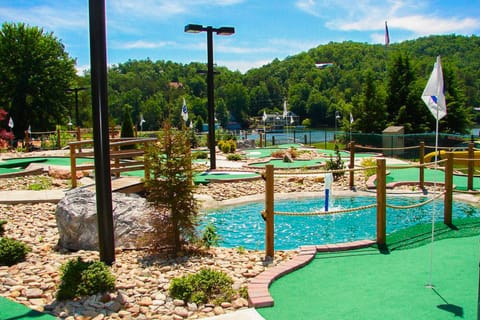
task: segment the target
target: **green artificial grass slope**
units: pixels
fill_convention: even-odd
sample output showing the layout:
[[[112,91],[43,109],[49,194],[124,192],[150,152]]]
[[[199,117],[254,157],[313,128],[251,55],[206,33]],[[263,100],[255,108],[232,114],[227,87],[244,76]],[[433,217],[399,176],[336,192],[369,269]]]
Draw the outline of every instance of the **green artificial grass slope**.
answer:
[[[3,320],[26,319],[45,320],[51,320],[56,319],[56,317],[30,309],[23,305],[2,297],[0,297],[0,319]]]
[[[300,319],[366,319],[370,320],[381,319],[397,320],[404,319],[476,319],[478,290],[478,273],[480,218],[470,218],[454,221],[453,226],[446,226],[441,223],[435,224],[436,232],[433,248],[432,273],[430,273],[431,231],[431,224],[419,225],[387,236],[388,250],[380,250],[374,247],[334,253],[318,253],[310,264],[273,282],[270,288],[270,292],[275,302],[274,307],[256,309],[267,320]],[[425,288],[430,281],[435,288]]]

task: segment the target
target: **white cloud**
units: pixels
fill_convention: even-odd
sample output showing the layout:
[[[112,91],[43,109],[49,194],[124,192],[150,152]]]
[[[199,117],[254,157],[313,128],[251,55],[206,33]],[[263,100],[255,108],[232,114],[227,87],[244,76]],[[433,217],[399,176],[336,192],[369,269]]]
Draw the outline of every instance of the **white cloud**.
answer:
[[[480,19],[473,17],[466,17],[448,16],[450,12],[444,12],[432,8],[430,1],[398,0],[389,0],[381,2],[372,0],[357,0],[354,5],[349,0],[298,0],[296,4],[297,8],[309,14],[319,17],[323,20],[326,27],[332,30],[353,31],[371,31],[382,30],[384,27],[384,21],[388,20],[388,27],[411,32],[413,36],[436,34],[461,33],[471,33],[480,28]],[[378,34],[371,37],[375,38],[379,38]]]
[[[149,41],[139,40],[137,41],[136,41],[121,43],[114,44],[114,47],[120,49],[153,49],[165,47],[170,46],[175,46],[176,44],[175,42],[165,41],[155,42]]]
[[[263,60],[242,60],[226,61],[222,61],[222,60],[215,62],[220,66],[224,66],[233,71],[239,71],[242,73],[244,73],[251,69],[261,67],[270,63],[273,59],[269,60],[265,59]]]
[[[43,6],[36,6],[34,7],[28,7],[19,9],[15,8],[8,8],[6,7],[0,8],[0,18],[5,21],[14,22],[23,22],[33,26],[38,26],[46,28],[50,30],[79,29],[84,29],[88,28],[88,7],[85,7],[85,10],[72,9],[71,7],[56,8]]]

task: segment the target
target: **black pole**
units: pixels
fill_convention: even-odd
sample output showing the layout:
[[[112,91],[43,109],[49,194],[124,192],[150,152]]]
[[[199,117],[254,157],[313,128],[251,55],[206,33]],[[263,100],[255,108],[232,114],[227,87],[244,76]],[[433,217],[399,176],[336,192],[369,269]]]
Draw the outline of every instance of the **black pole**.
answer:
[[[216,158],[215,127],[215,118],[214,95],[214,81],[213,58],[213,27],[206,27],[207,37],[207,78],[207,89],[208,111],[208,142],[210,150],[210,169],[216,169]]]
[[[75,91],[75,104],[76,120],[76,127],[80,127],[79,117],[79,113],[78,98],[78,94],[79,88],[76,88]]]
[[[89,0],[90,47],[91,71],[92,105],[94,144],[95,170],[96,194],[97,214],[100,260],[111,266],[115,258],[114,232],[113,230],[112,195],[111,187],[108,119],[107,75],[106,42],[105,11],[105,0]]]

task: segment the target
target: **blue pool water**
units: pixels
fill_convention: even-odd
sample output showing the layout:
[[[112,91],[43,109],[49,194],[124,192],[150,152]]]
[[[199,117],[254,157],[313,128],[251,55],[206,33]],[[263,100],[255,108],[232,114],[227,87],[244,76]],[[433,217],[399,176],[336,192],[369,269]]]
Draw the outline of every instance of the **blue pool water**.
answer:
[[[275,216],[275,248],[279,250],[291,250],[303,245],[313,245],[339,243],[365,239],[376,239],[376,208],[373,208],[354,212],[331,215],[305,216]],[[209,222],[213,223],[222,239],[219,246],[226,247],[237,247],[241,246],[247,249],[264,250],[265,223],[260,214],[265,207],[264,202],[256,202],[243,205],[227,207],[213,211],[207,211],[202,217],[200,230]],[[418,224],[431,222],[434,207],[436,220],[443,221],[443,200],[439,199],[426,205],[412,209],[393,209],[387,208],[387,234]],[[306,198],[295,200],[275,200],[275,211],[296,212],[313,212],[324,211],[324,197],[319,198]],[[330,211],[349,208],[354,208],[376,203],[376,197],[357,196],[353,197],[335,197],[329,205]],[[480,213],[479,209],[467,203],[455,202],[453,206],[453,218],[478,217]],[[401,206],[416,204],[428,199],[424,197],[387,197],[387,203]]]

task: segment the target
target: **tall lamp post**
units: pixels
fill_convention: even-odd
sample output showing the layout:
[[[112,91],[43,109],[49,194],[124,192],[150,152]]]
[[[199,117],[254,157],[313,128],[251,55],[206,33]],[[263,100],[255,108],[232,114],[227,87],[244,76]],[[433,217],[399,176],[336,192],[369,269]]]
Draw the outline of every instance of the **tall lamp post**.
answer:
[[[235,33],[235,29],[232,27],[226,27],[214,28],[210,26],[205,26],[194,24],[189,24],[185,26],[184,31],[188,33],[194,33],[207,32],[207,84],[208,116],[208,142],[210,150],[210,169],[216,169],[216,155],[215,151],[216,147],[215,138],[215,119],[214,112],[215,114],[214,101],[214,81],[213,58],[213,31],[218,35],[231,35]]]
[[[70,88],[65,91],[71,93],[75,93],[75,118],[76,126],[79,127],[81,126],[79,117],[79,113],[78,96],[78,92],[81,91],[89,89],[85,87],[78,87],[74,88]]]

